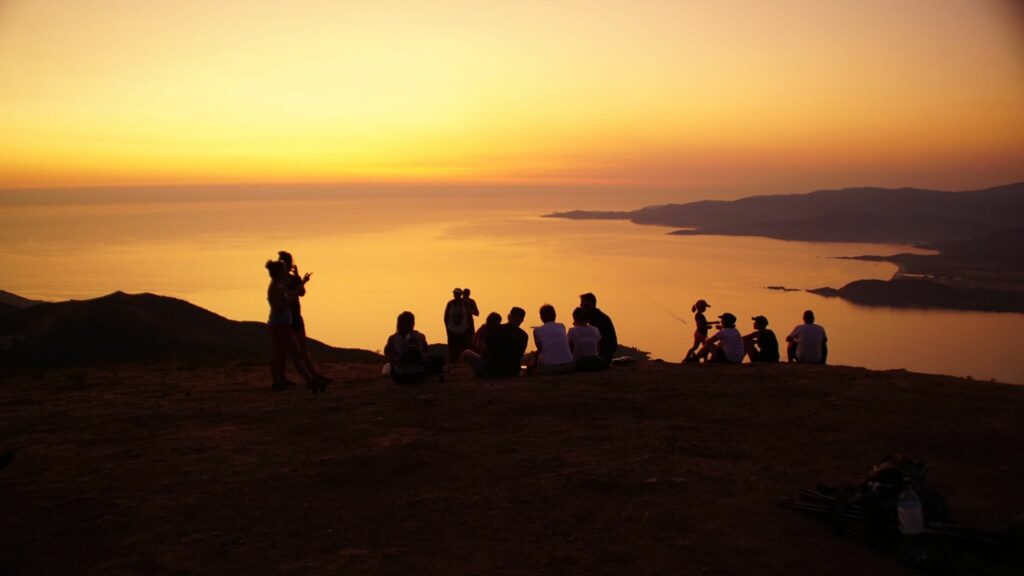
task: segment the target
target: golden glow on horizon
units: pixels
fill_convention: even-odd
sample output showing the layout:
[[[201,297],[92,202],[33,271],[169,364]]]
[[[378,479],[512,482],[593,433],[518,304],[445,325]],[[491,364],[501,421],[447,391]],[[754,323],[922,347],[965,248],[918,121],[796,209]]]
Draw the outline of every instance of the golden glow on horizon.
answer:
[[[891,184],[934,173],[955,181],[1020,179],[1024,155],[1024,21],[1001,0],[869,0],[841,6],[809,0],[692,2],[545,2],[485,3],[453,0],[385,2],[300,1],[291,3],[112,0],[108,2],[13,0],[0,4],[0,187],[153,183],[295,181],[551,181],[661,183],[732,182],[812,172],[826,181]]]

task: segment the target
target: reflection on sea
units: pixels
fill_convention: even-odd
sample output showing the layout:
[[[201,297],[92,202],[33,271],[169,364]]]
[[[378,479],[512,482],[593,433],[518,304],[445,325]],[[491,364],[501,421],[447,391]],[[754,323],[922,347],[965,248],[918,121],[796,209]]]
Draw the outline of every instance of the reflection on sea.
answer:
[[[859,278],[889,278],[896,269],[887,263],[838,260],[832,257],[909,251],[907,247],[858,244],[815,244],[746,237],[670,236],[668,230],[616,221],[568,221],[538,217],[544,212],[569,208],[623,209],[641,206],[644,200],[626,198],[556,197],[423,192],[414,194],[346,195],[319,199],[75,205],[0,206],[0,264],[7,272],[2,288],[33,299],[88,298],[115,291],[160,293],[180,297],[233,319],[262,320],[266,315],[264,261],[283,248],[295,254],[300,270],[314,272],[303,306],[310,335],[336,346],[381,349],[399,311],[411,310],[430,341],[443,341],[442,311],[453,287],[471,287],[483,315],[518,305],[528,309],[528,324],[537,324],[536,311],[542,303],[552,303],[567,324],[580,293],[593,291],[616,324],[621,342],[651,351],[655,357],[677,362],[692,341],[691,303],[702,297],[711,303],[709,318],[727,311],[739,316],[741,331],[750,331],[750,316],[765,314],[781,339],[797,323],[804,308],[812,308],[830,336],[830,362],[881,369],[896,368],[1024,383],[1024,364],[1017,359],[1015,338],[1024,332],[1024,315],[866,308],[797,291],[771,291],[766,286],[801,288],[836,287]]]

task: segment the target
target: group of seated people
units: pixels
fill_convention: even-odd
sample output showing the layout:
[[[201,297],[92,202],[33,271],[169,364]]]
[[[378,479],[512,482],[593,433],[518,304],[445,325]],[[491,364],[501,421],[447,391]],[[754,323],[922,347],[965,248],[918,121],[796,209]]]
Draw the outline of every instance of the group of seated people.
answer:
[[[609,366],[618,347],[614,326],[610,318],[596,307],[596,297],[590,293],[580,295],[581,305],[573,311],[573,326],[567,331],[565,325],[556,321],[557,314],[553,306],[546,304],[540,308],[541,325],[533,328],[533,337],[537,351],[526,363],[527,374],[562,374],[577,371],[592,371],[601,370]],[[461,358],[479,378],[495,378],[518,376],[530,337],[521,327],[526,317],[525,309],[514,307],[508,312],[506,323],[501,323],[501,316],[493,311],[472,338],[472,348],[462,351]],[[424,335],[415,330],[415,316],[410,312],[403,312],[398,317],[396,333],[389,338],[384,351],[388,361],[387,369],[395,383],[421,382],[428,374],[442,374],[443,357],[429,355]]]
[[[768,319],[762,315],[752,317],[754,332],[742,336],[736,328],[736,316],[728,312],[720,315],[718,323],[712,323],[703,318],[703,312],[709,306],[703,299],[693,306],[697,313],[697,326],[694,347],[688,352],[682,363],[741,363],[747,357],[751,363],[777,363],[780,359],[779,344],[775,333],[768,328]],[[825,364],[827,357],[827,337],[823,328],[816,324],[813,311],[807,309],[803,315],[804,323],[796,326],[786,338],[787,346],[787,359],[791,362],[814,364]],[[715,334],[707,336],[708,328],[713,324],[718,324],[719,328]]]

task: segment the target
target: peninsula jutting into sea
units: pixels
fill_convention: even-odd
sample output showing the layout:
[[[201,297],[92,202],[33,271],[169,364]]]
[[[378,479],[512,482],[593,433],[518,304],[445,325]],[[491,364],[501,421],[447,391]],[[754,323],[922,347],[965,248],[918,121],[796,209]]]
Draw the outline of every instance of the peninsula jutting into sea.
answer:
[[[754,196],[732,201],[708,201],[650,206],[632,211],[576,211],[549,213],[546,217],[574,219],[628,220],[634,223],[678,228],[670,234],[689,235],[759,236],[784,240],[819,242],[859,242],[905,244],[935,250],[935,254],[862,255],[856,259],[895,263],[900,269],[890,281],[866,280],[853,282],[840,288],[816,288],[808,291],[824,296],[837,296],[858,304],[902,307],[941,308],[1003,312],[1024,312],[1024,227],[1020,226],[1019,214],[1024,213],[1024,181],[986,189],[957,192],[916,189],[852,188],[788,195]]]

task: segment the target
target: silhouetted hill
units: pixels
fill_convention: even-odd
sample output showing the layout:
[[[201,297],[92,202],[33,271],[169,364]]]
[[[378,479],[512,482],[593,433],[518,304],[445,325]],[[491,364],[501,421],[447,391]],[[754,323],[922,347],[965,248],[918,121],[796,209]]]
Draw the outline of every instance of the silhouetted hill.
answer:
[[[1006,266],[1016,270],[1024,270],[1024,226],[1010,229],[1002,230],[979,237],[958,241],[939,242],[930,247],[940,251],[940,258],[947,261],[977,264],[983,263],[995,266]]]
[[[977,237],[999,229],[1019,227],[1018,214],[1024,212],[1024,182],[975,191],[953,192],[908,188],[892,189],[868,187],[818,191],[805,194],[754,196],[732,201],[708,201],[650,206],[630,212],[589,212],[581,210],[549,214],[545,216],[575,219],[628,219],[635,223],[687,228],[676,233],[760,236],[789,240],[835,242],[936,243]]]
[[[45,367],[110,362],[259,360],[267,357],[269,338],[264,323],[233,321],[182,300],[150,294],[131,295],[118,292],[97,299],[37,304],[26,308],[0,311],[0,364]],[[377,362],[381,357],[371,351],[334,348],[311,339],[310,350],[315,357],[337,361]]]
[[[1024,291],[968,288],[922,279],[898,278],[889,281],[879,280],[860,280],[852,282],[839,289],[827,288],[814,289],[808,292],[828,297],[839,297],[857,304],[876,306],[920,308],[943,308],[999,312],[1024,312]]]
[[[28,299],[4,290],[0,290],[0,304],[4,304],[18,308],[25,308],[42,302],[41,301]]]
[[[809,291],[818,295],[839,297],[859,304],[900,307],[927,307],[1004,312],[1024,312],[1024,228],[1014,228],[964,240],[936,243],[928,246],[941,252],[935,255],[915,254],[899,254],[888,256],[859,256],[852,259],[895,263],[900,270],[890,281],[874,280],[862,280],[853,282],[839,289],[823,288]]]

